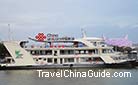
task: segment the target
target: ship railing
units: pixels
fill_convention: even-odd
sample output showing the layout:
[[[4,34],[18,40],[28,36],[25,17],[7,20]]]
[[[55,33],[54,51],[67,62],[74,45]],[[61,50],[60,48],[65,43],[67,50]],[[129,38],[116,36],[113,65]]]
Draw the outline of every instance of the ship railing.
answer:
[[[76,54],[78,55],[74,54],[66,55],[68,54],[64,55],[60,55],[60,57],[72,57],[76,58],[83,57],[96,57],[100,55],[96,54]]]
[[[120,55],[116,56],[111,56],[112,59],[117,60],[115,61],[122,60],[129,61],[136,60],[136,58],[134,56],[133,58],[126,55]]]
[[[65,45],[59,45],[47,46],[43,46],[39,45],[41,46],[29,45],[28,46],[24,46],[24,48],[74,48],[78,47],[76,48],[87,47],[85,46],[77,46],[69,45],[71,46]]]

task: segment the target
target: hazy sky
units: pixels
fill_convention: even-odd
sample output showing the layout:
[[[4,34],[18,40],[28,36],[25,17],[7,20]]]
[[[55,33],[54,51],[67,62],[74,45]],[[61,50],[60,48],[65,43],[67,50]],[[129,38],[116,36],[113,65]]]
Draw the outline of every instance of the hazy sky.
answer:
[[[15,40],[16,39],[27,39],[28,36],[34,37],[38,32],[51,33],[58,33],[61,35],[66,36],[64,35],[70,36],[81,37],[81,28],[85,29],[88,36],[96,36],[101,37],[102,33],[103,34],[108,37],[114,38],[118,37],[122,37],[128,34],[130,40],[135,41],[133,42],[138,42],[138,0],[0,0],[0,39],[5,40],[8,38],[8,24],[11,24],[12,34]]]

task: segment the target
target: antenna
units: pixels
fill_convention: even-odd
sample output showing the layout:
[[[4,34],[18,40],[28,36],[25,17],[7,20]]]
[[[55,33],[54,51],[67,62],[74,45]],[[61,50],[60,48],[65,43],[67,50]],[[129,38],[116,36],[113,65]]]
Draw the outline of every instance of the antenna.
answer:
[[[85,38],[86,38],[86,33],[83,28],[81,29],[82,33],[82,37]]]
[[[127,40],[128,39],[128,35],[124,35],[126,36],[123,38]]]
[[[106,40],[106,36],[105,38],[104,34],[102,34],[102,39],[105,40]]]
[[[8,36],[10,42],[11,40],[11,31],[10,24],[8,24]]]

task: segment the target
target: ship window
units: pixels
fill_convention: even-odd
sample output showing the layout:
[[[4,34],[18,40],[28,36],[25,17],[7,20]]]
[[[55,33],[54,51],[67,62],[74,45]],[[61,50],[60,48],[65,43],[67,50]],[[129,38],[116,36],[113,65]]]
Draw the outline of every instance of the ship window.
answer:
[[[54,56],[57,56],[57,51],[54,51]]]
[[[35,55],[35,51],[31,50],[33,51],[30,51],[30,54]]]
[[[45,51],[46,55],[52,55],[52,50],[47,50]]]
[[[45,61],[46,61],[46,58],[42,59]]]
[[[52,58],[48,58],[47,62],[50,63],[52,63]]]
[[[79,51],[74,52],[77,54],[79,54]]]
[[[68,50],[68,54],[74,54],[74,50]]]
[[[87,58],[86,57],[82,57],[80,58],[81,62],[86,62],[87,60]]]
[[[90,55],[91,54],[95,54],[96,52],[95,48],[94,50],[90,50],[88,51]]]
[[[113,53],[114,52],[113,49],[110,49],[110,52]]]
[[[95,42],[92,44],[95,46],[97,46],[97,43]]]
[[[60,54],[64,54],[64,50],[60,50]]]
[[[74,58],[65,58],[65,62],[74,62]]]
[[[35,53],[35,55],[39,55],[39,50],[36,50]]]
[[[40,61],[42,58],[39,58]]]
[[[113,50],[112,49],[108,49],[108,53],[113,53]]]
[[[44,50],[40,50],[40,55],[45,55],[46,54]]]
[[[87,54],[88,54],[88,51],[84,52]]]
[[[98,54],[98,49],[95,49],[95,54]]]
[[[82,54],[84,54],[84,51],[82,50],[79,52]]]
[[[102,49],[102,53],[106,53],[106,49]]]
[[[66,53],[64,54],[68,54],[68,50],[63,51]]]
[[[113,53],[113,50],[111,49],[104,49],[103,48],[102,53]]]
[[[60,54],[63,54],[61,55],[65,54],[65,51],[64,50],[60,50]]]
[[[100,44],[105,44],[105,42],[100,42]]]
[[[83,43],[79,42],[78,45],[78,47],[84,47],[85,45]]]
[[[69,54],[74,54],[74,50],[60,50],[60,54],[64,55]]]

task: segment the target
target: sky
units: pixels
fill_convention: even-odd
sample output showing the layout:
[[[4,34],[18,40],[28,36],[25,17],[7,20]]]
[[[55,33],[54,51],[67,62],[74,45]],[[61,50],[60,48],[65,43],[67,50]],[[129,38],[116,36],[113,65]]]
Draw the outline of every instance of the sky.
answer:
[[[46,34],[49,33],[54,33],[58,34],[62,36],[73,36],[77,38],[81,37],[81,29],[83,28],[86,32],[88,37],[100,37],[103,35],[109,38],[114,38],[123,37],[128,34],[129,41],[130,40],[134,42],[138,42],[138,0],[0,0],[0,39],[3,40],[8,40],[8,31],[9,29],[8,24],[10,24],[12,38],[15,40],[26,40],[29,36],[34,37],[37,33],[42,32]]]

